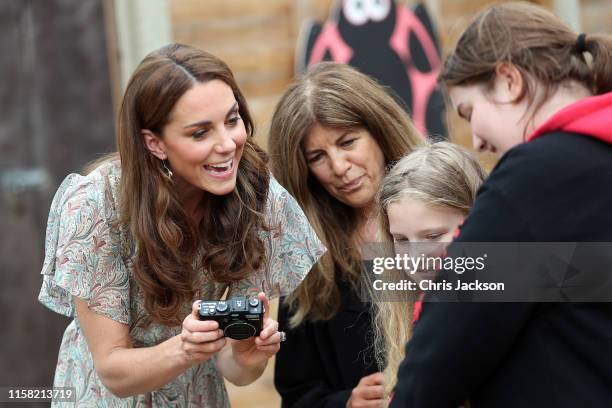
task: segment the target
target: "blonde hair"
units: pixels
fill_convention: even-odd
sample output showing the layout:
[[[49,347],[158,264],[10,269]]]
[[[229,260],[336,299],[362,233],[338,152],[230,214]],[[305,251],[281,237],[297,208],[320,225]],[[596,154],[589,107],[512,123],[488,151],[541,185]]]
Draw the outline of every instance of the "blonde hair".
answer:
[[[476,194],[486,175],[476,159],[464,148],[449,142],[439,142],[421,148],[401,159],[388,173],[382,182],[377,199],[381,216],[381,226],[387,241],[392,241],[389,231],[389,225],[387,212],[389,205],[406,198],[414,199],[437,208],[454,211],[466,215],[473,204]],[[403,299],[398,299],[395,292],[392,299],[383,291],[375,294],[374,311],[373,316],[375,355],[380,367],[384,367],[384,380],[385,394],[389,395],[395,384],[398,367],[405,355],[405,347],[412,334],[412,317],[417,294],[413,291],[405,291]],[[389,275],[390,279],[401,278]],[[390,274],[400,274],[399,270]]]
[[[356,250],[353,236],[363,222],[356,210],[340,202],[329,194],[310,173],[302,149],[302,142],[315,124],[336,129],[349,129],[362,128],[368,131],[376,141],[383,153],[386,166],[408,153],[425,141],[414,127],[409,117],[388,92],[371,78],[344,64],[326,62],[318,64],[291,85],[276,106],[271,123],[269,138],[269,147],[272,171],[278,180],[300,204],[314,229],[329,250],[287,300],[295,311],[291,320],[292,325],[297,325],[307,317],[311,320],[327,320],[336,313],[340,305],[340,295],[336,281],[336,272],[340,278],[356,284],[361,274],[360,256]]]

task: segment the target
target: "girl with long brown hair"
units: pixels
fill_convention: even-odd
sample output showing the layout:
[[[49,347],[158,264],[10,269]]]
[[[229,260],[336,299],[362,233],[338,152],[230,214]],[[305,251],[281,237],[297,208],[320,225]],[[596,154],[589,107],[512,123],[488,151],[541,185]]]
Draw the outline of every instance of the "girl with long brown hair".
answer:
[[[49,217],[40,301],[52,310],[74,318],[62,340],[54,383],[55,387],[74,387],[77,405],[182,406],[223,407],[229,405],[223,377],[238,385],[248,384],[260,376],[269,358],[277,352],[285,333],[278,332],[278,324],[265,313],[261,334],[242,340],[227,340],[217,322],[197,319],[198,299],[219,300],[223,295],[255,298],[267,309],[269,295],[288,295],[302,280],[324,249],[294,199],[269,175],[266,155],[253,141],[253,125],[247,104],[227,65],[213,55],[187,46],[171,44],[148,55],[136,69],[128,84],[120,109],[117,140],[118,152],[95,164],[89,175],[69,175],[55,194]]]
[[[271,124],[269,142],[273,172],[280,182],[298,201],[316,232],[322,239],[328,250],[297,290],[285,300],[279,311],[279,323],[288,333],[288,339],[276,360],[275,383],[283,399],[283,406],[334,407],[358,406],[367,401],[371,404],[382,401],[381,375],[373,355],[370,309],[358,296],[358,288],[362,274],[360,245],[377,239],[378,224],[375,214],[374,198],[388,166],[424,142],[407,115],[388,92],[369,77],[346,65],[333,63],[321,63],[312,68],[289,87],[276,107]]]
[[[576,247],[566,264],[547,250],[535,263],[522,259],[529,273],[561,276],[559,303],[544,295],[527,304],[499,293],[501,303],[450,303],[426,301],[399,369],[396,390],[391,407],[453,407],[468,399],[473,407],[608,407],[612,398],[612,304],[591,296],[607,281],[600,281],[602,269],[610,270],[606,251],[588,246],[593,242],[612,242],[612,97],[612,35],[574,32],[551,12],[530,3],[503,2],[480,12],[465,30],[447,58],[439,78],[459,116],[470,123],[475,148],[499,153],[500,159],[481,187],[471,211],[454,242],[448,248],[448,254],[459,252],[469,244],[493,242],[511,258],[521,258],[522,252],[512,252],[515,243],[573,243]],[[475,279],[442,269],[440,278],[454,288],[458,281],[473,283]],[[525,292],[543,285],[538,280],[526,283]],[[574,262],[588,252],[589,264]],[[571,293],[579,287],[582,291],[577,303]],[[482,276],[497,272],[484,268]],[[579,283],[572,278],[579,274]]]

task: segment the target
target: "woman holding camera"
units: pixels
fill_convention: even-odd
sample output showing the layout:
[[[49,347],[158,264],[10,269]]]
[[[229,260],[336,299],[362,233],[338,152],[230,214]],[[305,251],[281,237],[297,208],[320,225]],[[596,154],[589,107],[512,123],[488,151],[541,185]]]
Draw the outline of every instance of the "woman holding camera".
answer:
[[[229,405],[223,377],[238,385],[248,384],[260,376],[269,358],[278,351],[283,337],[276,322],[265,314],[261,334],[241,341],[226,339],[217,322],[198,320],[196,299],[217,300],[224,296],[257,296],[266,308],[268,295],[289,294],[301,281],[324,250],[294,199],[269,174],[265,153],[252,142],[253,126],[246,103],[227,65],[212,55],[190,47],[172,44],[148,55],[130,78],[120,109],[117,144],[119,152],[96,164],[88,175],[69,175],[55,194],[49,217],[40,301],[54,311],[74,318],[63,337],[53,386],[75,388],[78,403],[89,406],[155,406],[224,407]]]

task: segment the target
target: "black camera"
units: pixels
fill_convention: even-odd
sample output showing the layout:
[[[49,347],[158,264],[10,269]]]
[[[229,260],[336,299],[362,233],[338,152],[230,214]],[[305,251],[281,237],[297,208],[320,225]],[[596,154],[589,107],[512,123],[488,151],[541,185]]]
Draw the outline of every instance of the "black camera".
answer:
[[[262,302],[257,298],[233,297],[224,301],[208,301],[202,300],[199,305],[198,312],[200,320],[214,320],[218,322],[219,328],[223,330],[225,336],[233,339],[240,340],[259,335],[263,327],[263,320],[264,308]]]

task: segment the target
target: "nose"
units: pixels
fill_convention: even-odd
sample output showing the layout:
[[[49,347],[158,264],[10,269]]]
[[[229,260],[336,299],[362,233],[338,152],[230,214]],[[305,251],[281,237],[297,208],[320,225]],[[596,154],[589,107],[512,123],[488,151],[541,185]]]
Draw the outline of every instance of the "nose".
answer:
[[[339,153],[334,155],[330,158],[331,166],[333,172],[336,176],[340,177],[344,176],[351,166],[351,164],[346,158],[343,154]]]
[[[472,136],[472,140],[474,149],[478,151],[485,151],[487,147],[487,142],[475,134],[473,132]]]
[[[232,139],[231,133],[226,131],[219,134],[219,138],[216,142],[214,149],[217,153],[222,154],[226,154],[234,151],[237,145],[233,138]]]

